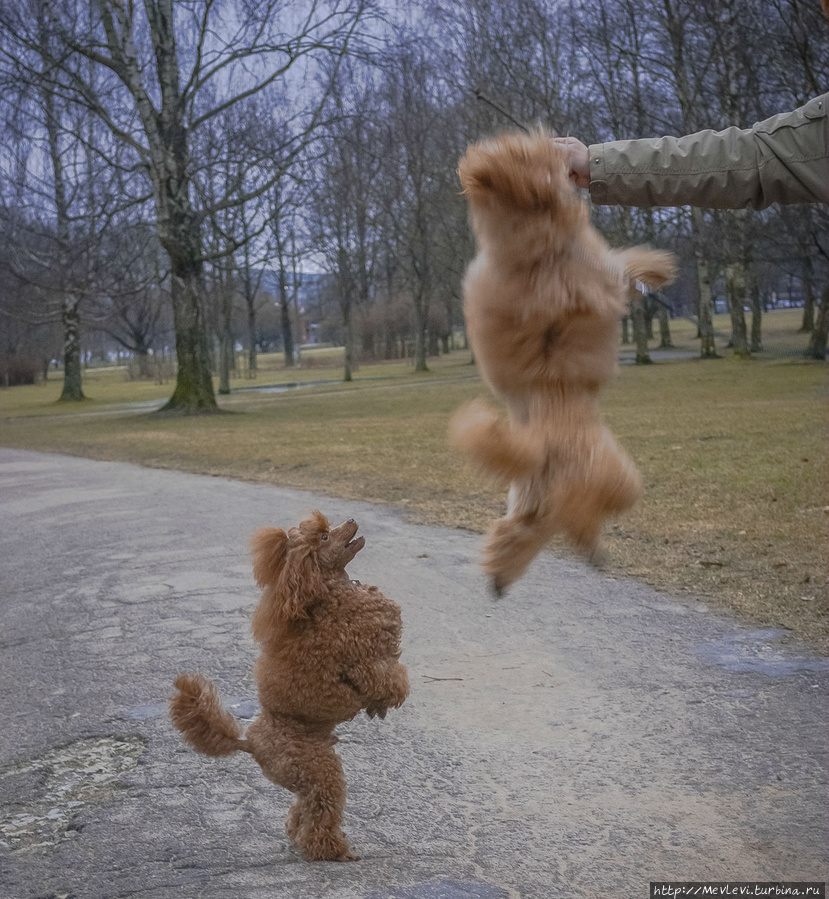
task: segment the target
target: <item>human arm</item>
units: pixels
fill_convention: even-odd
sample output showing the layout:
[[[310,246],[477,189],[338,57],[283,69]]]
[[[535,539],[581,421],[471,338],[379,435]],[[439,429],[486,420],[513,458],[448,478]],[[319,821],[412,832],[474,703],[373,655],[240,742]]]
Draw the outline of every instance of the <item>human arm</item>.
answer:
[[[774,116],[747,129],[729,128],[721,132],[705,131],[685,136],[616,141],[586,146],[571,138],[563,139],[573,181],[579,186],[588,186],[592,202],[603,205],[658,206],[690,205],[713,208],[765,208],[773,203],[787,204],[809,202],[829,203],[829,94],[823,94],[793,112]]]

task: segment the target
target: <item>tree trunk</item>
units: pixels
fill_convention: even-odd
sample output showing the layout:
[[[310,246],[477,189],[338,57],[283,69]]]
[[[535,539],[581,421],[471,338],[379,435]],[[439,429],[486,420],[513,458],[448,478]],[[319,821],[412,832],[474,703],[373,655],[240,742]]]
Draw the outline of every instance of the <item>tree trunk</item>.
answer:
[[[697,207],[691,209],[692,219],[692,228],[694,235],[694,248],[698,280],[698,318],[699,334],[701,343],[700,350],[701,358],[717,358],[713,329],[711,308],[712,304],[712,291],[710,267],[702,249],[703,213]]]
[[[660,303],[657,314],[659,319],[660,341],[660,348],[672,348],[673,346],[670,329],[670,321],[667,309]]]
[[[421,282],[418,286],[414,298],[414,371],[419,372],[425,372],[429,370],[427,365],[428,349],[428,314],[429,308],[428,293],[424,286],[425,280],[421,274]]]
[[[829,285],[828,283],[822,294],[818,313],[805,355],[810,358],[825,360],[827,351],[827,340],[829,336]]]
[[[646,336],[648,340],[652,340],[654,337],[653,320],[655,316],[655,311],[647,308],[643,309],[646,332]]]
[[[344,375],[343,380],[350,383],[353,379],[354,358],[353,360],[353,329],[351,305],[350,300],[345,300],[342,305],[342,309],[345,339],[344,352]]]
[[[292,282],[291,289],[292,296],[289,301],[289,306],[292,305],[294,310],[294,325],[295,329],[292,333],[292,340],[293,344],[292,351],[295,366],[302,367],[302,347],[306,339],[304,327],[303,309],[300,303],[300,289],[302,285],[303,277],[298,268],[298,255],[295,238],[292,231],[291,239],[292,246],[291,259]]]
[[[142,346],[135,351],[135,357],[138,367],[138,375],[141,380],[149,380],[152,376],[152,372],[150,362],[150,358],[147,346]]]
[[[184,254],[169,250],[172,264],[171,290],[176,338],[177,373],[175,389],[170,399],[159,412],[181,414],[202,414],[218,411],[212,380],[209,349],[200,301],[203,291],[201,264],[196,255]]]
[[[220,285],[221,293],[221,308],[219,362],[219,385],[218,392],[221,396],[230,394],[230,373],[234,367],[234,347],[232,323],[233,304],[232,299],[232,281],[229,273],[225,273]]]
[[[428,338],[426,332],[425,323],[420,322],[416,313],[413,354],[414,358],[414,370],[417,372],[424,372],[428,371],[427,358],[427,342]]]
[[[815,305],[815,292],[814,283],[811,277],[803,278],[804,300],[803,312],[800,332],[810,333],[814,330],[815,324],[815,317],[814,313]]]
[[[758,278],[753,272],[750,278],[750,285],[749,298],[752,312],[751,325],[751,352],[760,352],[763,350],[762,339],[762,304]]]
[[[248,377],[255,380],[257,369],[256,329],[256,314],[254,304],[250,298],[247,298],[247,319],[248,341]]]
[[[630,342],[630,317],[631,316],[627,315],[622,318],[622,344],[627,346]]]
[[[745,316],[746,288],[746,271],[740,263],[733,263],[726,268],[726,289],[728,294],[732,329],[732,336],[731,340],[734,354],[741,358],[747,358],[750,354]]]
[[[283,340],[284,358],[284,363],[286,367],[292,367],[296,364],[295,351],[295,344],[293,335],[287,286],[285,282],[284,270],[280,269],[280,304],[281,326]]]
[[[69,294],[64,297],[62,311],[62,319],[64,334],[64,376],[62,392],[59,401],[79,401],[85,398],[82,389],[82,373],[80,339],[80,329],[79,298]]]
[[[437,332],[431,329],[427,332],[427,351],[429,356],[436,357],[440,355],[440,347],[439,336]]]
[[[634,340],[636,348],[635,362],[637,365],[646,364],[652,364],[652,360],[649,354],[647,329],[645,312],[643,302],[638,296],[631,304],[631,316]]]

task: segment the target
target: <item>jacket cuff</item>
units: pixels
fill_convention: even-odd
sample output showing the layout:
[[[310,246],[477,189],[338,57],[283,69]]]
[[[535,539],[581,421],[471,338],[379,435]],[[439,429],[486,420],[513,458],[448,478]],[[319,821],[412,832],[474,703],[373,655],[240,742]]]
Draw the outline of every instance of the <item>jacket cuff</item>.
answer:
[[[608,187],[604,144],[593,144],[588,147],[589,169],[589,192],[592,203],[600,205],[608,205]]]

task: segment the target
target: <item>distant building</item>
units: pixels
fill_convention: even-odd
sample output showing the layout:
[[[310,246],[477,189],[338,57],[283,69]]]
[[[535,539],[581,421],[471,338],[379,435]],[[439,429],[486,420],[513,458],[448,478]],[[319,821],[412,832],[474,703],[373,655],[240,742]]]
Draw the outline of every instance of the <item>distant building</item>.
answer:
[[[331,292],[326,289],[332,277],[324,273],[298,273],[296,287],[294,287],[294,276],[292,272],[285,272],[285,286],[292,309],[295,326],[297,330],[296,336],[301,344],[312,344],[318,341],[319,324],[328,314],[328,298]],[[277,306],[280,301],[280,279],[279,272],[275,270],[266,270],[261,273],[260,289],[272,295]]]

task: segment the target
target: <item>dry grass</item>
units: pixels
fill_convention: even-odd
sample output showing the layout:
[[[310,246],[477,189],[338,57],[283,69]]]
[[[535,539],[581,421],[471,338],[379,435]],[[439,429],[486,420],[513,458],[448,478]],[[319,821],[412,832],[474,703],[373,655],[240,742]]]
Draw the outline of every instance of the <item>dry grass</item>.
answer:
[[[742,363],[729,357],[706,363],[692,357],[645,367],[626,367],[604,401],[608,422],[642,469],[647,490],[641,504],[608,531],[607,543],[613,569],[673,592],[688,591],[755,622],[787,627],[816,646],[829,649],[826,550],[829,533],[826,457],[826,367],[783,354],[806,341],[796,331],[799,316],[793,311],[767,315],[765,341],[777,353]],[[231,477],[405,507],[416,521],[480,530],[504,508],[504,489],[473,472],[445,443],[448,415],[464,400],[486,393],[464,353],[437,360],[430,374],[417,375],[404,363],[364,367],[351,385],[333,381],[339,372],[323,368],[284,371],[273,359],[259,382],[322,381],[318,386],[281,393],[238,392],[220,401],[233,414],[193,419],[169,419],[112,405],[130,401],[161,401],[169,395],[170,385],[136,385],[109,371],[87,379],[85,390],[94,399],[79,405],[55,405],[59,384],[0,391],[0,444]],[[692,326],[676,323],[673,330],[677,346],[695,352]]]

